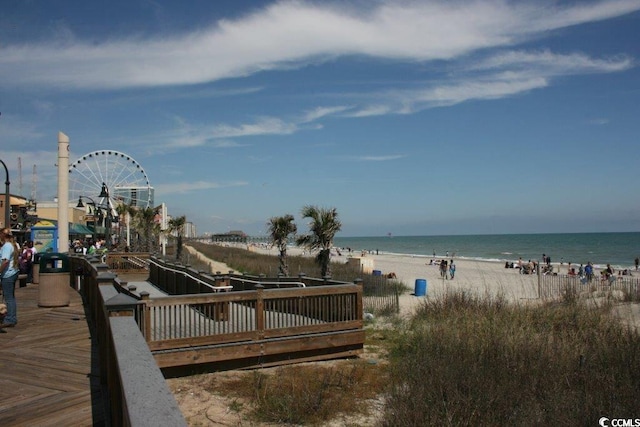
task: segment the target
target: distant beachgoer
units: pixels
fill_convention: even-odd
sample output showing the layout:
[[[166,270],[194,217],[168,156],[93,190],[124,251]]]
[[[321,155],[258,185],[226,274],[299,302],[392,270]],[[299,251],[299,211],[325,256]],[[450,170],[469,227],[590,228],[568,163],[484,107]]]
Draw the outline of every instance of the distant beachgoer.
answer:
[[[608,281],[609,281],[610,284],[615,278],[614,274],[615,272],[613,268],[612,268],[610,264],[607,264],[607,266],[603,273],[604,273],[604,279]]]
[[[455,275],[456,269],[456,267],[454,263],[453,258],[450,263],[449,268],[450,279],[452,279],[453,280]]]
[[[640,264],[640,258],[638,257],[636,257],[635,260],[635,270],[638,271]]]
[[[542,263],[545,264],[547,263],[547,258],[546,254],[543,253],[542,256]]]
[[[593,276],[593,267],[591,263],[589,261],[585,267],[585,274],[589,282],[592,280]]]
[[[440,263],[440,274],[442,278],[446,279],[447,277],[447,261],[445,260],[441,260]]]

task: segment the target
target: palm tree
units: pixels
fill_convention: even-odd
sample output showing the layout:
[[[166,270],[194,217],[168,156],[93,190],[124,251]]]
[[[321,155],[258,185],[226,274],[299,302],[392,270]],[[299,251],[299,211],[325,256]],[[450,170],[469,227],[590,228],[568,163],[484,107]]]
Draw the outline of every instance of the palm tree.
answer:
[[[184,228],[186,221],[186,215],[181,216],[176,218],[171,218],[168,223],[169,229],[170,234],[175,231],[177,233],[177,237],[176,258],[177,261],[181,259],[182,249],[182,243]]]
[[[159,229],[159,224],[154,223],[157,213],[156,209],[149,207],[144,207],[146,208],[136,209],[134,217],[134,227],[138,232],[142,231],[143,241],[141,246],[145,247],[147,252],[152,252],[152,237]]]
[[[315,261],[320,265],[322,277],[331,276],[330,259],[330,251],[333,245],[333,240],[336,233],[340,230],[342,225],[338,218],[337,210],[334,208],[322,208],[311,205],[303,206],[302,213],[303,218],[310,218],[310,233],[305,235],[300,236],[297,240],[297,244],[312,250],[320,249]]]
[[[126,235],[128,226],[127,223],[127,217],[133,215],[136,209],[132,206],[124,203],[120,203],[116,205],[115,210],[118,215],[118,229],[119,233],[118,238],[118,247],[120,251],[122,248],[128,246],[124,243],[127,242]],[[123,227],[123,224],[127,225],[127,228]]]
[[[268,223],[268,230],[272,243],[278,247],[279,251],[279,273],[289,277],[289,269],[287,261],[287,250],[288,236],[297,232],[297,227],[293,221],[294,217],[289,214],[279,217],[271,217]]]

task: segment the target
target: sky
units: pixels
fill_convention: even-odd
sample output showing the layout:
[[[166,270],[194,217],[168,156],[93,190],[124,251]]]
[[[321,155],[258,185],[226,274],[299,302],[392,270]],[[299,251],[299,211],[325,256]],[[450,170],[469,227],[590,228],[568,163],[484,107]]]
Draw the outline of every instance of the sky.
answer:
[[[0,157],[9,167],[12,193],[51,202],[57,194],[58,131],[70,139],[70,163],[95,150],[113,150],[127,154],[141,165],[155,191],[155,204],[165,203],[171,216],[185,215],[201,234],[241,230],[252,236],[266,235],[268,218],[292,214],[301,233],[309,228],[300,213],[305,204],[336,209],[343,227],[337,236],[432,235],[640,231],[639,161],[640,137],[640,0],[564,1],[538,0],[413,1],[357,0],[348,1],[130,0],[92,1],[4,0],[0,17]]]

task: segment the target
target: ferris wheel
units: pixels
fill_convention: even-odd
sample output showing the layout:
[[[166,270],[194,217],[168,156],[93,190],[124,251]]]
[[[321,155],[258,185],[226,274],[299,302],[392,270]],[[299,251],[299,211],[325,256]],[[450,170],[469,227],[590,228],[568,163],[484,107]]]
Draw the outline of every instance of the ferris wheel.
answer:
[[[84,155],[69,165],[69,200],[74,201],[82,198],[112,210],[118,205],[123,203],[132,206],[145,208],[150,206],[153,201],[153,191],[148,178],[142,166],[129,155],[113,150],[99,150]]]

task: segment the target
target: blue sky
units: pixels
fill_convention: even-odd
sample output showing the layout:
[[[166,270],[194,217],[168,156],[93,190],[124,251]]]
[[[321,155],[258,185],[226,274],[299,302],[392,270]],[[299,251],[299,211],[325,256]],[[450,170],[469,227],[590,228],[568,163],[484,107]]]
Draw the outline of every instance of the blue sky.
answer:
[[[639,168],[640,130],[640,0],[595,1],[383,1],[175,1],[149,0],[75,1],[4,1],[0,20],[0,157],[10,167],[13,194],[18,192],[18,157],[22,166],[23,195],[32,193],[32,165],[36,165],[36,200],[52,200],[56,193],[57,131],[70,136],[70,161],[97,150],[108,149],[129,154],[143,167],[155,189],[155,203],[165,202],[172,216],[186,215],[200,233],[242,230],[252,235],[264,234],[268,218],[292,213],[301,231],[307,227],[299,212],[307,204],[337,208],[343,227],[340,236],[482,234],[640,230]]]

